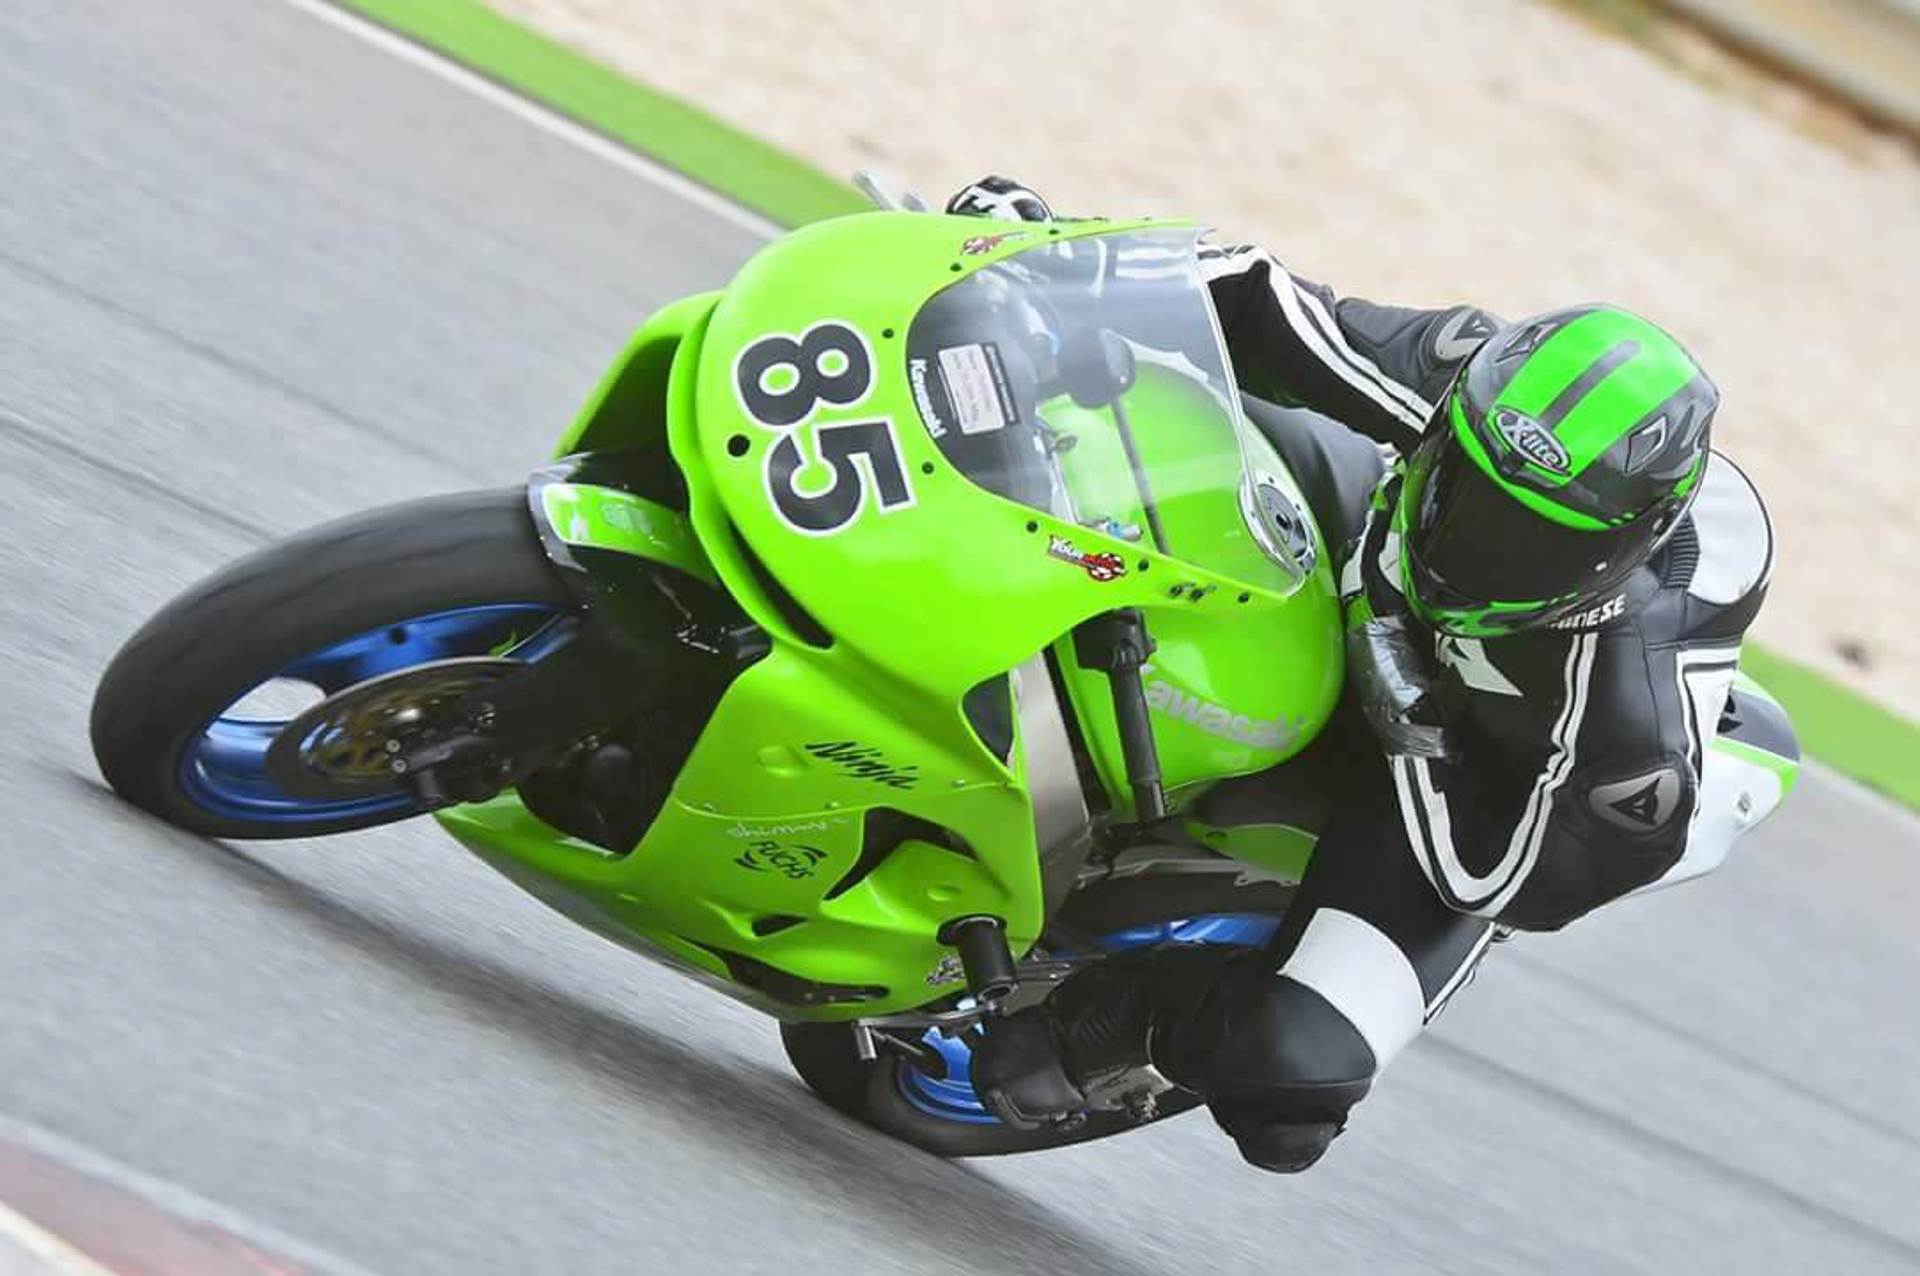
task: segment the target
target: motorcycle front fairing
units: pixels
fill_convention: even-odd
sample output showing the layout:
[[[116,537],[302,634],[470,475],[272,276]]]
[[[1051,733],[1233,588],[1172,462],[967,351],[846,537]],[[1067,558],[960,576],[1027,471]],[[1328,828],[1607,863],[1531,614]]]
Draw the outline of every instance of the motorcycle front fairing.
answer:
[[[945,920],[979,912],[1004,918],[1015,951],[1026,951],[1045,925],[1050,876],[1072,868],[1046,841],[1072,835],[1056,794],[1067,735],[1041,655],[1091,616],[1139,607],[1161,645],[1148,681],[1162,756],[1175,787],[1265,767],[1305,745],[1330,710],[1341,679],[1337,608],[1324,550],[1280,460],[1244,426],[1193,255],[1193,229],[1167,223],[1037,225],[1008,231],[959,218],[881,212],[817,224],[782,239],[751,260],[717,302],[689,311],[673,341],[663,424],[687,491],[686,521],[716,580],[771,642],[726,688],[646,836],[625,856],[562,843],[507,798],[448,823],[464,841],[551,902],[610,935],[726,981],[729,991],[786,1018],[845,1019],[911,1008],[956,991],[958,972],[936,935]],[[1126,804],[1110,710],[1088,675],[1063,660],[1061,672],[1083,738],[1116,807]],[[621,432],[602,411],[576,434],[607,441]],[[1100,390],[1101,359],[1127,384]],[[597,505],[570,492],[563,508],[591,513]],[[619,373],[599,399],[620,398]]]

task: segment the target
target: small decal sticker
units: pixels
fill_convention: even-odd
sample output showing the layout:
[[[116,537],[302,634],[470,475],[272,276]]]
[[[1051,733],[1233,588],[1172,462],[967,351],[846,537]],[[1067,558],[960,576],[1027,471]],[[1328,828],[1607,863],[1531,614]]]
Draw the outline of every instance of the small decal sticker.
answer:
[[[977,435],[1000,431],[1012,422],[1013,414],[1006,392],[997,349],[988,342],[941,349],[938,356],[942,376],[955,417],[963,435]]]
[[[886,759],[879,750],[850,740],[808,743],[805,750],[815,757],[835,764],[849,777],[897,789],[912,789],[919,783],[918,766],[897,767]]]
[[[1521,456],[1544,469],[1563,475],[1571,473],[1571,458],[1563,444],[1540,422],[1509,409],[1500,409],[1495,414],[1494,423],[1502,438]]]
[[[1625,593],[1620,593],[1603,603],[1582,611],[1573,613],[1550,623],[1549,628],[1556,630],[1588,629],[1606,624],[1624,614],[1627,600]]]
[[[1030,231],[1010,231],[996,234],[970,237],[963,242],[961,249],[962,255],[982,255],[992,251],[1004,242],[1023,240],[1032,236]]]
[[[925,981],[929,987],[961,981],[964,977],[964,970],[960,959],[957,954],[947,954],[927,975]]]
[[[1607,822],[1630,832],[1647,833],[1663,828],[1679,811],[1682,786],[1679,774],[1675,768],[1669,766],[1629,779],[1595,786],[1589,793],[1589,805],[1594,814]]]
[[[826,858],[825,853],[817,848],[799,844],[788,846],[772,840],[755,841],[733,860],[737,866],[755,872],[780,874],[792,880],[800,880],[812,877],[818,864]]]
[[[1089,552],[1081,550],[1065,537],[1055,534],[1050,536],[1047,551],[1049,555],[1081,567],[1094,581],[1107,582],[1125,576],[1128,570],[1120,555],[1105,551]]]
[[[947,434],[947,427],[938,412],[929,389],[928,379],[930,374],[928,360],[915,358],[909,361],[909,378],[916,405],[929,432],[936,439],[944,439]]]
[[[844,825],[847,821],[840,819],[812,819],[785,823],[737,821],[725,830],[727,836],[737,839],[762,839],[800,834],[827,833],[836,825]]]

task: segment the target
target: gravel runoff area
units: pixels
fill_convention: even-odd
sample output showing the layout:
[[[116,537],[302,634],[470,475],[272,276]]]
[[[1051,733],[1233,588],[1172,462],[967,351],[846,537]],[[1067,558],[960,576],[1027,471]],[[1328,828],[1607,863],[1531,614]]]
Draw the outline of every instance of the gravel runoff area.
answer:
[[[1201,215],[1227,239],[1263,242],[1297,271],[1356,295],[1420,305],[1470,300],[1511,316],[1602,297],[1637,308],[1676,330],[1714,373],[1725,394],[1718,441],[1755,478],[1774,512],[1781,547],[1773,595],[1756,632],[1764,642],[1920,718],[1920,628],[1894,592],[1920,573],[1920,480],[1914,478],[1916,331],[1920,331],[1920,159],[1909,144],[1865,129],[1680,38],[1656,55],[1537,0],[1440,5],[1404,0],[1335,5],[1295,0],[1191,0],[1176,11],[1143,0],[1016,10],[977,1],[875,8],[842,0],[795,0],[775,7],[746,0],[488,0],[499,9],[838,173],[873,166],[934,194],[993,170],[1031,182],[1064,211]]]

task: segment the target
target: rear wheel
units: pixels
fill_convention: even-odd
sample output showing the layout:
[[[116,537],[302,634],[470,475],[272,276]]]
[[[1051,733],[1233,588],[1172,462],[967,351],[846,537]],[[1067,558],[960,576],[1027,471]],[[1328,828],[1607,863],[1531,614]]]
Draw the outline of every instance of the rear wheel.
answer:
[[[566,640],[574,603],[540,546],[522,489],[414,501],[323,526],[235,562],[175,599],[137,632],[111,662],[95,695],[90,726],[96,757],[108,782],[127,800],[180,827],[220,837],[276,838],[320,835],[405,819],[429,806],[387,754],[397,741],[429,739],[468,693],[550,653]]]
[[[883,1045],[872,1060],[860,1060],[851,1025],[789,1022],[780,1029],[788,1058],[807,1085],[828,1104],[879,1130],[940,1156],[983,1156],[1042,1150],[1108,1137],[1194,1108],[1200,1098],[1179,1088],[1160,1095],[1150,1117],[1122,1111],[1094,1111],[1077,1125],[1022,1130],[1000,1122],[980,1101],[970,1082],[970,1050],[964,1041],[931,1031],[909,1044],[911,1052]],[[1202,943],[1256,947],[1269,941],[1291,897],[1291,889],[1270,882],[1241,883],[1229,872],[1126,879],[1095,884],[1069,899],[1059,918],[1077,934],[1096,936],[1091,947],[1102,955],[1171,943]]]

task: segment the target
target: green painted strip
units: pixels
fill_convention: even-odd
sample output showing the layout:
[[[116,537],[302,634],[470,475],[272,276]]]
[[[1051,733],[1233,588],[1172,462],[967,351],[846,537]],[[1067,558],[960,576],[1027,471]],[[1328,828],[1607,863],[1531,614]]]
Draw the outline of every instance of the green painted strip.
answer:
[[[1800,764],[1797,759],[1789,759],[1724,735],[1715,737],[1709,746],[1712,750],[1746,760],[1773,772],[1781,781],[1783,795],[1790,793],[1797,782]]]
[[[476,0],[334,0],[343,7],[358,12],[649,157],[782,224],[792,226],[861,210],[868,206],[852,188],[782,150],[742,132],[691,105],[631,81],[619,73],[490,10]]]
[[[1496,397],[1496,403],[1537,419],[1561,391],[1576,380],[1600,353],[1617,342],[1638,337],[1638,330],[1624,317],[1612,311],[1598,310],[1578,317],[1551,334],[1530,356]]]
[[[1599,383],[1560,425],[1556,433],[1572,459],[1572,470],[1579,475],[1635,425],[1650,415],[1691,381],[1698,373],[1689,359],[1664,357],[1650,349],[1643,349],[1639,356]]]
[[[1827,765],[1914,808],[1920,810],[1920,724],[1895,713],[1797,663],[1749,644],[1742,652],[1742,668],[1756,678],[1788,711],[1805,751]]]
[[[335,0],[709,186],[784,225],[795,226],[864,208],[856,192],[804,162],[672,98],[639,84],[469,0]],[[1788,708],[1808,753],[1835,769],[1920,810],[1920,725],[1881,707],[1816,672],[1748,644],[1743,663]]]

